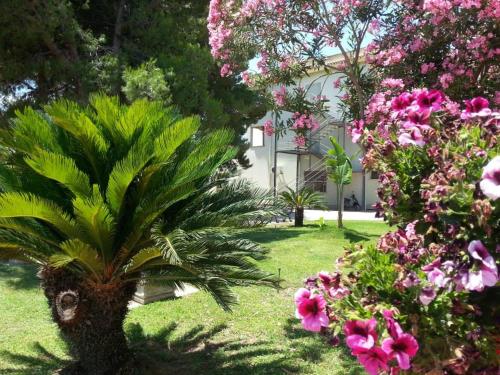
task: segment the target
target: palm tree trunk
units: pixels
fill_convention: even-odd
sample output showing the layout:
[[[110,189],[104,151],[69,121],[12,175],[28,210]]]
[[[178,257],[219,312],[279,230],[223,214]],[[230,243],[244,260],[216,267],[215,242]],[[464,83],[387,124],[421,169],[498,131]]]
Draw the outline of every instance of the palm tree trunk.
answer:
[[[297,227],[301,227],[303,226],[304,218],[304,208],[302,207],[296,207],[295,212],[295,226]]]
[[[128,310],[127,306],[135,291],[135,284],[103,284],[97,285],[85,280],[80,280],[68,271],[45,268],[39,274],[42,280],[42,285],[50,307],[54,321],[58,324],[63,337],[69,345],[71,353],[77,362],[68,373],[86,375],[105,375],[128,374],[133,364],[133,358],[127,344],[123,328],[123,324]]]

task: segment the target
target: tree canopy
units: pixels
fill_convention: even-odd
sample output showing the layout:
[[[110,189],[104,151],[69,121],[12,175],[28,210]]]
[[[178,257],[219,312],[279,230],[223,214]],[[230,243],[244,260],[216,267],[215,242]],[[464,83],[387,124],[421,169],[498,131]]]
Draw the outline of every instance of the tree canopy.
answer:
[[[243,162],[244,142],[240,139],[247,126],[263,115],[265,108],[258,96],[239,83],[237,78],[222,78],[210,56],[206,26],[208,11],[208,1],[158,0],[154,1],[138,0],[95,1],[79,0],[15,1],[10,0],[0,3],[0,107],[4,113],[28,103],[35,106],[62,96],[84,103],[91,92],[100,91],[132,100],[143,96],[177,106],[183,115],[200,114],[203,129],[207,131],[230,125],[235,131],[234,143],[240,146],[239,159]]]

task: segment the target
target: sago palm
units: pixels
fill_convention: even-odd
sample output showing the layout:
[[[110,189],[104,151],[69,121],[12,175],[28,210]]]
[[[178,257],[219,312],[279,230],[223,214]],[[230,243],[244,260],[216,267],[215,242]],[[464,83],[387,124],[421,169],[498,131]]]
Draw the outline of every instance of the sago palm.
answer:
[[[43,288],[53,315],[77,362],[74,367],[77,374],[121,374],[131,361],[123,329],[127,308],[139,280],[149,280],[179,286],[188,283],[211,293],[223,307],[227,308],[236,301],[230,286],[259,283],[270,285],[275,283],[273,276],[258,269],[252,260],[263,258],[264,250],[250,241],[234,239],[209,227],[235,224],[245,220],[256,220],[264,214],[255,200],[220,206],[221,194],[230,194],[231,187],[218,186],[210,177],[219,166],[234,157],[236,151],[228,145],[233,136],[229,130],[219,130],[203,136],[198,131],[200,121],[197,117],[181,118],[171,109],[165,109],[159,103],[140,100],[128,106],[119,105],[118,98],[94,95],[86,108],[64,99],[54,102],[39,112],[29,108],[17,113],[8,130],[2,133],[1,142],[6,158],[0,169],[0,258],[19,259],[39,264]]]
[[[304,208],[318,208],[322,209],[325,208],[324,198],[318,193],[306,187],[303,187],[297,191],[290,188],[280,194],[280,198],[285,205],[295,210],[295,215],[294,226],[303,226],[304,218]]]

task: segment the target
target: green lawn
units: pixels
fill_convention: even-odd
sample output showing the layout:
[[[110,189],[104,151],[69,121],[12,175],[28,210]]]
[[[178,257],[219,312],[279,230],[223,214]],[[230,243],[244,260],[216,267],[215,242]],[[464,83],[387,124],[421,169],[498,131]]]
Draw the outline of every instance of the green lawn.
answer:
[[[319,271],[332,269],[335,258],[341,254],[343,246],[350,242],[373,241],[388,228],[381,222],[346,222],[346,230],[340,231],[331,222],[323,231],[313,224],[303,228],[265,228],[249,231],[245,236],[261,243],[271,250],[269,258],[261,263],[264,269],[281,274],[283,289],[278,291],[262,287],[238,288],[240,303],[232,314],[223,312],[207,294],[198,293],[179,299],[154,303],[131,311],[126,322],[128,337],[145,365],[144,374],[303,374],[356,374],[362,372],[351,359],[348,352],[340,348],[328,348],[317,335],[303,331],[294,316],[293,294],[304,278]],[[50,374],[56,369],[62,367],[67,359],[65,347],[59,338],[55,324],[51,322],[47,306],[32,267],[0,265],[0,374]]]

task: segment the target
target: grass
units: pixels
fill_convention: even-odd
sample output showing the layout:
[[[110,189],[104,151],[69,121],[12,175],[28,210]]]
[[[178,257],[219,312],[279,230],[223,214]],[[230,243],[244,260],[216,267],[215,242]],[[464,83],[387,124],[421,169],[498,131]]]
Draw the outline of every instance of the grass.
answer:
[[[280,291],[262,287],[237,288],[241,301],[232,314],[222,311],[206,293],[197,293],[183,298],[158,302],[131,310],[126,322],[126,330],[131,344],[145,365],[142,374],[174,374],[178,375],[199,373],[236,375],[257,374],[358,374],[363,372],[352,360],[348,352],[339,347],[330,349],[319,336],[302,330],[300,324],[294,317],[293,294],[304,278],[321,270],[332,269],[334,260],[342,253],[343,247],[351,242],[373,241],[388,228],[382,222],[346,222],[345,230],[339,230],[331,221],[324,230],[312,224],[302,228],[262,228],[249,231],[243,236],[261,243],[271,250],[269,258],[260,264],[264,269],[280,274],[284,281]],[[0,374],[50,374],[67,363],[67,350],[58,336],[56,325],[51,322],[46,302],[35,275],[35,269],[30,266],[0,264]]]

